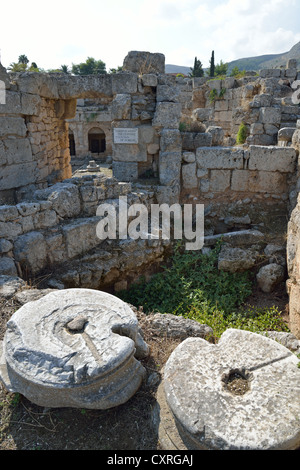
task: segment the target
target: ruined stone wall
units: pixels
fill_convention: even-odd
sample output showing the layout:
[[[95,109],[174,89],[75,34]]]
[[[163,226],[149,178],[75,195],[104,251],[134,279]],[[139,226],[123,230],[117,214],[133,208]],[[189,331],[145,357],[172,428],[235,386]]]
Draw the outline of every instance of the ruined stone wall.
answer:
[[[293,103],[291,83],[299,76],[291,63],[285,70],[262,71],[257,77],[251,74],[240,79],[230,77],[223,80],[197,79],[168,76],[160,68],[152,70],[141,63],[138,70],[132,71],[128,57],[126,72],[108,75],[80,77],[30,73],[7,75],[0,69],[6,88],[6,103],[0,106],[0,267],[0,273],[23,276],[45,274],[54,270],[56,278],[66,287],[82,286],[91,287],[122,285],[138,276],[146,266],[161,261],[166,246],[159,241],[133,240],[100,243],[95,234],[97,205],[102,201],[115,201],[123,193],[132,201],[147,203],[203,203],[205,208],[206,235],[210,236],[242,229],[260,229],[265,237],[265,243],[271,242],[267,235],[278,233],[281,244],[290,210],[295,207],[299,190],[296,121],[300,117],[299,106]],[[101,123],[110,135],[108,142],[111,146],[113,179],[98,177],[71,178],[71,164],[68,139],[70,127],[74,133],[79,153],[85,153],[89,128]],[[93,110],[76,108],[77,99],[106,104],[97,117]],[[242,121],[247,125],[248,135],[245,145],[235,146],[236,135]],[[297,259],[298,234],[297,223],[293,227],[291,259]],[[127,183],[148,180],[148,191],[135,192]],[[290,269],[291,279],[297,279],[294,268]]]
[[[103,175],[95,176],[89,175],[78,178],[71,178],[48,188],[35,191],[30,199],[14,205],[4,205],[0,207],[0,274],[31,279],[37,276],[48,276],[58,281],[65,287],[92,287],[97,288],[114,287],[116,284],[126,288],[126,279],[132,280],[138,278],[147,265],[161,262],[165,247],[160,241],[137,240],[103,240],[97,237],[96,227],[101,218],[97,213],[97,207],[102,203],[111,204],[118,209],[120,196],[127,196],[128,204],[139,203],[149,207],[154,201],[154,192],[143,190],[134,193],[130,183],[123,183]]]

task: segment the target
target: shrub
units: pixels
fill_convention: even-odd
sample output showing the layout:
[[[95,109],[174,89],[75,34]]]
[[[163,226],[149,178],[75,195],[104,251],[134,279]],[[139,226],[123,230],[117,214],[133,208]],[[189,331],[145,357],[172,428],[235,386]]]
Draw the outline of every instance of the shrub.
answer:
[[[236,143],[239,144],[244,144],[247,138],[248,132],[247,126],[242,122],[239,128],[239,130],[237,136]]]
[[[175,249],[169,266],[165,266],[163,272],[154,275],[148,283],[143,278],[128,290],[118,294],[123,300],[137,307],[143,306],[144,313],[158,312],[178,315],[198,321],[212,327],[215,337],[219,337],[228,328],[246,329],[255,332],[270,330],[288,331],[277,308],[261,309],[250,307],[245,308],[245,302],[253,290],[253,281],[250,273],[231,273],[218,270],[218,255],[222,244],[218,244],[209,254],[204,254],[200,251],[183,251],[179,244]]]

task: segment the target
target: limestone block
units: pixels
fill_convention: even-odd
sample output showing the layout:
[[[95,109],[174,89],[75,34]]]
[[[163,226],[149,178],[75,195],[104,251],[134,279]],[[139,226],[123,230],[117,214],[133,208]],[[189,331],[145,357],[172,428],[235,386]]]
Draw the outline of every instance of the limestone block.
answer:
[[[19,214],[16,206],[6,205],[1,205],[0,208],[0,221],[4,222],[11,221],[18,218]]]
[[[25,137],[26,135],[27,130],[26,128],[24,119],[20,117],[2,116],[0,116],[0,138],[7,136]]]
[[[196,120],[201,121],[207,121],[211,119],[212,118],[213,110],[212,108],[198,108],[193,111],[193,116]]]
[[[17,276],[17,270],[14,262],[13,259],[7,256],[0,256],[0,271],[1,275],[13,276]]]
[[[146,74],[142,75],[141,79],[144,86],[157,87],[158,82],[157,77],[157,75],[153,73],[149,74]]]
[[[159,152],[159,174],[160,184],[165,185],[172,185],[180,181],[181,159],[181,152]]]
[[[182,158],[184,162],[188,163],[192,163],[196,161],[196,157],[194,152],[183,152],[183,154]]]
[[[264,124],[264,128],[266,135],[273,136],[271,137],[277,136],[279,130],[277,126],[272,124]]]
[[[31,202],[22,202],[16,205],[16,207],[17,209],[19,214],[23,217],[29,216],[34,214],[40,210],[40,204],[35,202],[29,203]]]
[[[268,293],[272,292],[278,284],[284,280],[284,274],[285,272],[283,266],[279,265],[276,263],[272,263],[262,267],[259,271],[256,277],[259,286],[262,291]]]
[[[189,337],[199,337],[207,339],[213,334],[213,329],[204,324],[201,324],[197,321],[182,317],[171,314],[163,314],[157,313],[148,317],[147,317],[152,333],[156,336],[161,336],[170,338],[179,339],[183,340]]]
[[[112,83],[112,92],[114,95],[119,94],[137,93],[137,87],[138,83],[137,78],[137,74],[135,73],[117,73],[111,75]]]
[[[243,169],[244,165],[244,151],[241,149],[237,149],[222,147],[204,147],[202,148],[198,148],[196,152],[196,157],[197,163],[199,168],[216,169]]]
[[[86,289],[67,289],[52,292],[37,300],[23,305],[12,317],[8,323],[1,356],[0,371],[1,379],[8,390],[20,393],[35,404],[45,407],[71,407],[93,409],[107,409],[124,403],[135,394],[145,377],[145,370],[136,357],[146,357],[150,350],[139,334],[137,318],[129,306],[116,297],[103,292]]]
[[[65,241],[62,233],[54,233],[46,236],[47,251],[48,261],[51,265],[59,263],[63,263],[68,258],[66,250]]]
[[[291,68],[286,70],[285,71],[285,77],[292,80],[295,80],[297,76],[297,68]]]
[[[198,147],[208,147],[212,145],[213,135],[213,134],[209,132],[205,132],[205,133],[200,132],[194,134],[194,147],[195,151]]]
[[[211,170],[210,185],[210,191],[215,192],[221,192],[225,191],[230,188],[230,184],[231,172],[230,170]]]
[[[259,76],[262,78],[280,78],[281,72],[281,70],[279,69],[264,69],[259,71]]]
[[[58,215],[63,218],[71,218],[77,216],[80,212],[80,201],[79,190],[77,186],[73,184],[64,182],[62,183],[58,183],[50,187],[43,190],[37,190],[34,194],[34,198],[38,200],[47,200],[51,202],[53,210],[55,210]]]
[[[261,170],[270,172],[274,171],[274,172],[278,171],[284,173],[292,173],[295,171],[297,162],[297,154],[295,148],[285,148],[273,146],[250,146],[249,170]]]
[[[250,127],[250,135],[262,135],[264,132],[264,127],[262,123],[252,123]]]
[[[294,69],[296,68],[297,70],[297,61],[298,63],[297,59],[288,59],[286,66],[286,69]]]
[[[260,110],[260,121],[265,124],[280,124],[281,120],[281,110],[280,108],[270,107],[262,107]]]
[[[45,239],[41,232],[30,232],[23,235],[19,236],[16,240],[14,244],[14,252],[15,260],[19,262],[24,268],[28,268],[30,273],[35,274],[37,273],[45,267],[47,259],[47,252]]]
[[[147,162],[147,145],[141,143],[139,144],[113,144],[113,160],[116,162],[121,162],[124,164],[131,162]]]
[[[286,127],[288,128],[283,128],[278,131],[278,142],[292,142],[293,137],[294,133],[296,130],[296,128],[290,127]]]
[[[34,95],[26,93],[21,93],[21,106],[22,114],[32,116],[32,115],[39,116],[41,107],[42,101],[41,97],[38,95]]]
[[[0,238],[5,238],[9,240],[12,240],[22,233],[22,227],[20,223],[14,222],[1,222],[0,220]]]
[[[229,104],[227,100],[217,100],[215,103],[215,111],[228,111],[229,107]]]
[[[131,95],[129,94],[117,94],[112,102],[111,107],[111,114],[112,120],[126,120],[131,119]]]
[[[244,192],[248,191],[249,187],[248,182],[249,184],[249,171],[247,170],[234,170],[232,173],[231,189],[234,191],[239,191]]]
[[[6,90],[5,95],[5,102],[3,105],[0,100],[0,114],[21,114],[21,106],[20,93],[14,91]]]
[[[44,211],[40,211],[33,215],[33,221],[35,229],[44,229],[52,227],[56,225],[57,225],[59,219],[55,210],[46,210]]]
[[[180,437],[178,449],[203,450],[292,450],[300,447],[299,404],[300,372],[298,366],[299,358],[282,345],[268,337],[247,331],[227,329],[217,344],[212,344],[201,338],[188,338],[173,351],[165,366],[163,386],[165,400],[172,415],[173,425]],[[161,414],[161,425],[171,427]],[[277,431],[280,422],[280,432]]]
[[[12,250],[13,246],[11,242],[8,240],[1,238],[0,241],[0,254],[8,253],[8,252]]]
[[[61,74],[55,78],[55,82],[57,89],[55,95],[52,91],[52,98],[65,100],[72,99],[83,99],[100,98],[104,95],[109,97],[113,95],[112,88],[112,80],[114,76],[120,74],[105,74],[81,76],[72,76],[64,74]],[[125,93],[130,92],[125,90],[116,90],[115,93]]]
[[[157,102],[178,102],[179,98],[179,94],[180,92],[179,88],[175,86],[171,87],[167,85],[163,85],[159,84],[157,87],[157,93],[156,98]]]
[[[271,94],[263,93],[259,95],[256,95],[250,104],[250,108],[270,107],[272,102],[272,96]]]
[[[198,184],[198,182],[196,174],[196,162],[192,163],[190,163],[183,165],[182,166],[182,177],[183,187],[184,189],[188,189],[197,188]]]
[[[211,145],[214,146],[222,146],[224,142],[224,132],[221,126],[209,126],[206,131],[206,132],[211,134],[212,136],[212,140]]]
[[[165,74],[165,56],[160,53],[152,53],[145,51],[130,51],[124,59],[122,70],[127,71],[134,72],[140,74],[152,74],[154,73]]]
[[[179,203],[180,195],[180,186],[179,184],[175,184],[172,186],[156,186],[155,191],[156,199],[158,204],[167,204],[171,205],[174,204]]]
[[[195,151],[199,147],[207,147],[211,146],[212,142],[212,138],[213,138],[211,133],[201,132],[183,132],[181,133],[182,137],[182,146],[183,150],[188,151]]]
[[[224,245],[221,249],[218,259],[218,269],[224,271],[230,272],[232,273],[237,272],[241,272],[246,271],[254,267],[259,257],[259,252],[252,249],[244,249],[232,247]]]
[[[58,87],[58,83],[57,79],[46,73],[42,73],[38,72],[37,73],[30,72],[26,73],[22,73],[18,78],[18,86],[19,90],[23,93],[27,93],[40,96],[46,98],[55,99],[59,99]],[[70,86],[71,80],[69,84]]]
[[[179,130],[177,129],[163,129],[160,134],[161,138],[160,139],[160,150],[163,152],[169,152],[181,150],[182,142],[181,134]]]
[[[135,181],[138,179],[138,163],[136,162],[123,162],[113,161],[112,165],[113,175],[117,180],[126,182]]]
[[[227,123],[225,122],[231,122],[233,117],[232,115],[232,111],[230,110],[226,111],[215,111],[215,121]]]
[[[181,103],[175,103],[161,102],[157,104],[156,109],[153,120],[152,124],[154,127],[161,128],[178,129],[181,115]]]
[[[66,225],[62,226],[62,231],[65,240],[67,253],[68,258],[71,259],[77,256],[82,255],[90,250],[94,248],[102,242],[97,236],[96,230],[97,224],[100,220],[99,217],[90,217],[88,218],[79,218]]]

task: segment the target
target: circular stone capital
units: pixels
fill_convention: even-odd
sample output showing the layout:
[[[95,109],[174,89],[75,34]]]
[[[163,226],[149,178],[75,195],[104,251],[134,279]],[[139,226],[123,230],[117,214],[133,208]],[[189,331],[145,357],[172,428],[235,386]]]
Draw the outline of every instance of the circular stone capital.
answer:
[[[298,367],[299,359],[282,345],[262,335],[240,330],[229,329],[222,336],[218,344],[214,345],[200,338],[188,338],[175,349],[166,363],[164,375],[164,392],[166,401],[175,419],[174,423],[188,449],[242,450],[297,449],[300,445],[300,371]]]
[[[138,330],[138,321],[134,313],[128,305],[116,297],[104,292],[87,289],[67,289],[53,292],[36,301],[27,303],[16,312],[7,323],[7,329],[3,343],[3,354],[0,363],[0,373],[2,380],[8,389],[22,394],[35,403],[42,406],[67,406],[105,409],[123,403],[129,399],[141,384],[145,371],[135,356],[138,352],[141,358],[141,349],[147,355],[147,346],[140,337]]]

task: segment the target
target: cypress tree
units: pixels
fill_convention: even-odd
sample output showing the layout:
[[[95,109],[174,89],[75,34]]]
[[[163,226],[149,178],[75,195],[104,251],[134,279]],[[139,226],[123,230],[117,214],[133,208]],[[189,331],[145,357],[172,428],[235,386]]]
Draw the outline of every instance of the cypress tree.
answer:
[[[214,51],[212,51],[212,53],[210,63],[210,73],[209,71],[210,77],[214,77],[215,75],[215,64]]]

